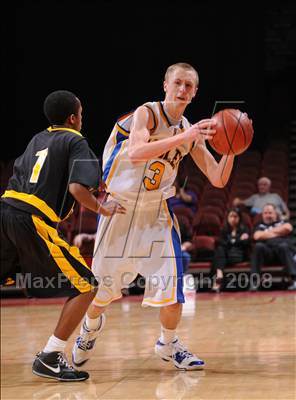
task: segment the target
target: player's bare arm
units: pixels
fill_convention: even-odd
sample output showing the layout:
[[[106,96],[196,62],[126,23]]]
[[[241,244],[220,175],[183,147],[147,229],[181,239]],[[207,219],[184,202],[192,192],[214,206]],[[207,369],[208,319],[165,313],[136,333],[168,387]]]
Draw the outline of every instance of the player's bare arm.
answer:
[[[234,155],[223,155],[218,163],[213,156],[206,147],[205,140],[201,141],[201,139],[190,153],[195,163],[207,177],[213,186],[220,188],[224,187],[227,183],[229,179],[233,165]]]
[[[78,183],[71,183],[69,186],[69,190],[73,197],[81,204],[85,207],[94,212],[101,214],[105,216],[110,216],[116,213],[124,214],[126,210],[120,204],[115,201],[108,201],[103,203],[99,202],[95,196],[89,192],[87,188],[82,185]]]
[[[210,119],[205,119],[193,125],[185,131],[175,136],[153,142],[149,142],[150,136],[150,131],[153,127],[153,122],[149,111],[146,106],[141,106],[135,111],[133,123],[129,138],[129,157],[133,162],[142,161],[146,161],[155,158],[168,151],[184,143],[191,142],[199,140],[203,137],[209,138],[211,135],[215,134],[215,130],[213,129],[215,122]]]

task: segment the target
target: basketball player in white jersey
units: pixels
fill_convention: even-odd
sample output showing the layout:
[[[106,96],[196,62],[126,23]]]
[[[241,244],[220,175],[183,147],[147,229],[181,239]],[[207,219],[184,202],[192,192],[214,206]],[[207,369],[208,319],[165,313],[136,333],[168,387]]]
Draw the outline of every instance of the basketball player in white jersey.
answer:
[[[168,206],[167,199],[175,195],[173,184],[177,174],[179,162],[188,153],[214,186],[222,188],[227,183],[232,169],[234,156],[223,156],[218,163],[208,150],[205,141],[215,134],[215,122],[210,119],[204,119],[192,126],[183,115],[186,108],[198,91],[198,74],[190,64],[180,63],[169,66],[166,72],[164,83],[165,98],[163,102],[148,102],[117,121],[105,147],[103,157],[103,168],[106,187],[110,199],[115,199],[127,210],[125,215],[116,214],[111,217],[100,217],[95,246],[92,270],[100,284],[97,294],[88,311],[73,349],[73,362],[79,367],[88,360],[94,348],[95,341],[105,322],[104,310],[113,301],[122,297],[121,290],[132,282],[138,274],[145,277],[146,286],[142,306],[159,307],[161,328],[160,336],[155,346],[155,351],[163,360],[172,362],[178,368],[188,370],[204,368],[204,362],[187,350],[177,337],[176,330],[180,320],[184,298],[182,285],[183,279],[181,248],[179,231],[176,219]]]

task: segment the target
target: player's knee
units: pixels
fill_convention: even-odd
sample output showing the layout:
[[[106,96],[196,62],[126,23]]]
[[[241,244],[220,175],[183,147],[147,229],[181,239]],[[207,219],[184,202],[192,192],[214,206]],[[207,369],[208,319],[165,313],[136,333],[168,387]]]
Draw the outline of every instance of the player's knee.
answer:
[[[182,304],[180,303],[176,303],[163,307],[167,310],[165,311],[171,312],[175,312],[181,308],[182,306]]]

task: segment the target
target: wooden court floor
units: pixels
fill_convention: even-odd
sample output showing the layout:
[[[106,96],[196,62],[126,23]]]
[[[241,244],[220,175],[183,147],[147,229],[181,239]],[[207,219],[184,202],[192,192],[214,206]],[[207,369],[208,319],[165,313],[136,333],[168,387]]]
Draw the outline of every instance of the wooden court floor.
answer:
[[[193,351],[207,362],[205,371],[184,372],[176,370],[173,366],[158,359],[153,350],[154,344],[159,334],[158,313],[156,309],[148,308],[142,309],[139,297],[127,297],[113,304],[107,312],[107,324],[97,343],[96,351],[93,357],[85,366],[92,376],[88,381],[79,383],[60,383],[37,377],[31,373],[32,360],[36,352],[42,349],[53,330],[62,304],[42,304],[42,301],[28,300],[26,305],[20,305],[18,300],[9,306],[2,303],[1,313],[1,399],[61,400],[128,399],[159,399],[164,400],[173,399],[220,400],[224,399],[245,400],[279,399],[283,400],[296,399],[296,344],[295,325],[296,294],[284,291],[272,292],[207,294],[201,293],[196,296],[188,294],[179,331],[179,337]],[[70,339],[67,353],[69,356],[75,336]]]

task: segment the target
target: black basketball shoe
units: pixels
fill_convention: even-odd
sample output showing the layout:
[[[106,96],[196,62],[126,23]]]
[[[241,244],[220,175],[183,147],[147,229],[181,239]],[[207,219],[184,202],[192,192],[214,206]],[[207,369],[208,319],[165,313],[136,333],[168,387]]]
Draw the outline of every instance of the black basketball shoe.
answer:
[[[36,356],[36,358],[33,364],[32,371],[35,374],[39,376],[58,380],[59,381],[71,381],[69,382],[78,381],[83,381],[89,378],[89,374],[84,371],[79,371],[70,366],[64,353],[60,352],[52,352],[48,353],[40,352]]]

